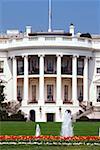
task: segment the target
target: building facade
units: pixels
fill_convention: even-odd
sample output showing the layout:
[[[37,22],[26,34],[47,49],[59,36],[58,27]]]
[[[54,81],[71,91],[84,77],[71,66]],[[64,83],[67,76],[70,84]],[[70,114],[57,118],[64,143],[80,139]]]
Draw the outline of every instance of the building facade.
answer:
[[[92,35],[92,38],[82,37],[80,33],[74,34],[74,26],[70,24],[70,29],[68,33],[61,31],[46,32],[42,32],[32,33],[31,28],[28,26],[25,33],[20,33],[17,31],[8,31],[4,36],[3,33],[0,37],[0,79],[6,81],[5,86],[5,92],[7,101],[17,101],[21,102],[21,110],[27,115],[31,115],[33,121],[40,122],[51,121],[55,121],[59,122],[62,121],[62,116],[66,109],[70,109],[74,115],[74,113],[81,109],[80,104],[81,102],[85,105],[100,106],[100,35]]]

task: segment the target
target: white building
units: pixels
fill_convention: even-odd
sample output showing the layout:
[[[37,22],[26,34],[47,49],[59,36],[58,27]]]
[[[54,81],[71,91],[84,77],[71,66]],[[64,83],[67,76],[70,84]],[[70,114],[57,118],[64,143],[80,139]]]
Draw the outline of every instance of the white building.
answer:
[[[84,108],[79,107],[81,103],[87,106],[91,105],[96,107],[100,107],[100,35],[92,35],[92,38],[80,37],[80,33],[74,34],[74,27],[71,23],[69,33],[72,33],[72,35],[62,31],[44,32],[40,32],[32,33],[32,29],[30,26],[26,27],[26,32],[21,34],[18,30],[8,31],[7,30],[7,34],[1,34],[0,37],[0,79],[6,81],[5,89],[6,99],[9,101],[13,100],[16,101],[21,101],[21,109],[24,113],[33,115],[33,120],[37,122],[54,121],[62,121],[62,116],[66,109],[70,109],[73,114]],[[100,114],[96,115],[100,118]]]

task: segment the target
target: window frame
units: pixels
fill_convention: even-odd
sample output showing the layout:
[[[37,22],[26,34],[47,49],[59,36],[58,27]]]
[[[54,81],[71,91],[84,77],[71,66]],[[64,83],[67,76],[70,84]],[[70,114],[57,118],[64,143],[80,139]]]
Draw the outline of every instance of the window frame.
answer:
[[[52,84],[47,84],[47,101],[49,102],[53,102],[54,100],[54,85]]]
[[[0,74],[2,74],[4,73],[4,60],[0,60],[0,71],[1,69]]]
[[[96,70],[99,69],[100,69],[100,60],[96,60],[95,70],[96,74],[96,75],[100,75],[100,73]]]
[[[96,102],[100,102],[100,85],[97,85],[96,88]],[[98,90],[98,88],[99,88],[99,89]],[[99,100],[98,101],[98,99],[99,99]]]

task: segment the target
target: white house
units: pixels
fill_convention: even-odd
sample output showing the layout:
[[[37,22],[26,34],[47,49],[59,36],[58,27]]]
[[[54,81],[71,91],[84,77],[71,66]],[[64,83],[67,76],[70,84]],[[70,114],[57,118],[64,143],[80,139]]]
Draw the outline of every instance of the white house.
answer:
[[[92,35],[91,34],[92,38],[80,37],[81,33],[74,33],[74,26],[71,24],[69,28],[69,33],[64,32],[59,30],[47,32],[32,32],[32,28],[29,26],[26,27],[26,33],[21,33],[17,30],[8,30],[6,34],[1,34],[0,37],[0,79],[6,81],[5,88],[6,99],[9,101],[13,100],[16,101],[21,101],[21,110],[26,114],[31,114],[34,121],[39,122],[51,121],[55,121],[59,122],[62,121],[62,116],[66,109],[70,109],[73,114],[83,109],[80,104],[87,106],[94,106],[95,108],[100,107],[100,35]],[[96,114],[97,118],[100,118],[100,114]]]

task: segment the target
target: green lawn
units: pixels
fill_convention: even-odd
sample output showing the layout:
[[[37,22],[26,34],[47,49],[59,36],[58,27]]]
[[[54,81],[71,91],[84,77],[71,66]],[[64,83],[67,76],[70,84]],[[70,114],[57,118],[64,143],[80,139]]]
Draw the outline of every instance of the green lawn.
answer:
[[[20,122],[14,121],[16,122],[8,121],[3,121],[1,122],[0,123],[0,135],[35,135],[35,129],[36,123],[32,122]],[[100,122],[77,122],[73,124],[74,128],[74,135],[94,135],[94,136],[98,135],[98,130],[100,126]],[[49,122],[47,123],[39,123],[41,128],[41,134],[44,135],[60,135],[61,123]]]
[[[100,150],[100,147],[98,146],[83,146],[85,145],[81,146],[41,146],[27,145],[2,145],[1,147],[0,145],[0,150],[52,150],[50,149],[55,150]]]

